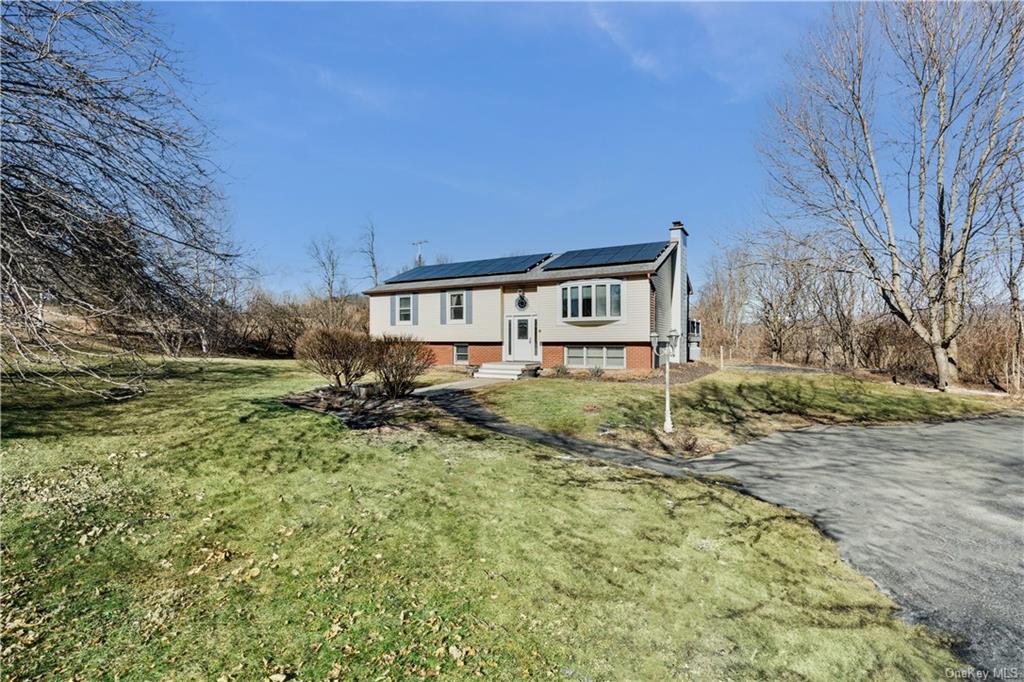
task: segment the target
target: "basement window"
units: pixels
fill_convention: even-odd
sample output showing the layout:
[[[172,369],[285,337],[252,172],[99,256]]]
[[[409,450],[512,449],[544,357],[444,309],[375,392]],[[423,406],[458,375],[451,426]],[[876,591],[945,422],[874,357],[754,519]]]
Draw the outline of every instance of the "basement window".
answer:
[[[580,368],[599,367],[609,369],[620,369],[625,368],[625,351],[624,346],[565,346],[565,363],[567,367]]]
[[[468,364],[469,360],[469,355],[468,344],[454,344],[454,364]]]

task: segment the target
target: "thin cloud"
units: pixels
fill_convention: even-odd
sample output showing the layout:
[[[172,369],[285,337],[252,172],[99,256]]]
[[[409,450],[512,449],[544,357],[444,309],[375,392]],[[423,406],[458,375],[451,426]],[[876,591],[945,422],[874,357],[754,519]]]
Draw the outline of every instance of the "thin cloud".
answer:
[[[314,64],[309,66],[313,71],[315,79],[318,85],[327,91],[353,101],[369,109],[381,111],[390,110],[394,102],[394,95],[391,91],[378,87],[370,86],[353,81],[322,65]]]
[[[813,4],[777,5],[752,5],[724,3],[685,3],[678,7],[701,28],[699,59],[706,73],[730,89],[734,100],[742,100],[774,88],[784,64],[784,53],[797,45],[806,28],[822,10]]]
[[[394,111],[398,95],[396,90],[345,75],[323,64],[299,60],[280,54],[260,52],[253,52],[252,57],[285,72],[295,82],[313,85],[328,93],[342,98],[361,108],[379,112]]]
[[[620,24],[614,21],[603,9],[590,5],[590,16],[592,23],[608,37],[614,45],[628,57],[632,66],[637,69],[660,78],[664,78],[664,71],[660,60],[650,52],[636,46],[626,33]]]

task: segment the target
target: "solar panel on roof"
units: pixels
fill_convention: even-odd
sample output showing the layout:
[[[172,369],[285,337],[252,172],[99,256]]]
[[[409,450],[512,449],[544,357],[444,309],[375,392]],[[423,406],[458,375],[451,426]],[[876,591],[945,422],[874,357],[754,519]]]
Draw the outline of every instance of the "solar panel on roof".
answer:
[[[663,252],[670,242],[653,242],[648,243],[569,251],[562,254],[545,266],[543,270],[552,270],[585,267],[604,266],[653,261]]]
[[[490,275],[519,273],[528,271],[550,256],[550,253],[538,254],[446,264],[428,265],[414,268],[386,280],[387,284],[395,283]]]

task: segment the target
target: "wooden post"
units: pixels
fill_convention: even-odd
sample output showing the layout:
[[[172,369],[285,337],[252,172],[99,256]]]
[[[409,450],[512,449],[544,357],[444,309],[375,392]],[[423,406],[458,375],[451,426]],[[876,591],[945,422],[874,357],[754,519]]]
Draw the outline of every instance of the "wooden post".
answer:
[[[724,347],[720,345],[720,369],[724,371]]]

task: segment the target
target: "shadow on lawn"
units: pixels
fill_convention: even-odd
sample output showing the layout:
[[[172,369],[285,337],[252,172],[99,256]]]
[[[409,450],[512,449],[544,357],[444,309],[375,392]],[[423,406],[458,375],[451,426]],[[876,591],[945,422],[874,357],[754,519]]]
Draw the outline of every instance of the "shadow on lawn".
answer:
[[[3,381],[3,406],[2,425],[5,438],[57,436],[73,433],[88,435],[116,435],[121,428],[131,430],[140,420],[134,418],[124,422],[127,414],[138,417],[140,413],[171,412],[181,409],[185,400],[194,400],[197,392],[230,391],[252,383],[254,379],[268,379],[282,374],[283,368],[255,364],[235,365],[225,363],[169,362],[156,368],[147,378],[148,392],[123,401],[112,401],[91,393],[65,391],[59,388],[26,382]],[[60,378],[60,373],[52,373],[54,378]]]
[[[469,392],[458,390],[441,390],[423,395],[432,403],[454,417],[470,425],[503,435],[521,439],[558,450],[576,456],[585,456],[625,466],[637,467],[669,476],[682,476],[687,475],[684,469],[666,460],[636,449],[625,447],[614,447],[564,434],[548,431],[523,424],[513,423],[491,411]]]
[[[709,424],[718,425],[737,441],[748,441],[766,434],[765,419],[792,417],[814,424],[857,423],[877,423],[909,420],[938,421],[972,414],[970,407],[947,396],[914,392],[892,392],[841,376],[832,376],[812,381],[795,377],[775,377],[738,383],[706,382],[691,386],[672,396],[673,415],[678,426],[691,428]],[[661,397],[653,395],[637,396],[633,395],[617,403],[626,423],[634,427],[652,431],[660,429]]]

